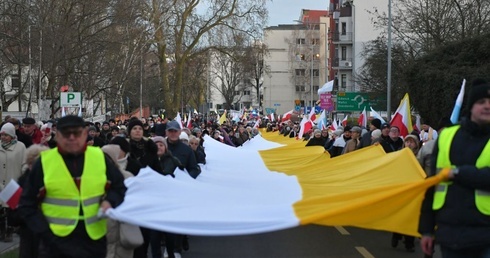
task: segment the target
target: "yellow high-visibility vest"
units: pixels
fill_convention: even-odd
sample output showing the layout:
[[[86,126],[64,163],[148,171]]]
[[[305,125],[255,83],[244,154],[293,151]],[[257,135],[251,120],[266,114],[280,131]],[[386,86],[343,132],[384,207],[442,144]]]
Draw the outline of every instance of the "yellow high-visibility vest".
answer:
[[[107,182],[105,158],[103,153],[99,148],[88,146],[85,152],[83,171],[80,181],[80,190],[79,190],[64,161],[57,148],[50,150],[41,153],[41,161],[44,174],[44,184],[46,191],[46,195],[41,205],[41,209],[49,224],[51,231],[57,236],[64,237],[72,233],[80,220],[84,221],[86,231],[91,239],[96,240],[105,236],[107,229],[106,220],[98,218],[97,214],[99,210],[101,198],[105,193],[105,187]],[[80,206],[84,214],[80,216]]]
[[[454,167],[450,160],[450,151],[453,138],[461,126],[457,125],[443,129],[439,138],[438,145],[439,152],[438,153],[436,167],[439,169]],[[452,182],[442,182],[436,186],[432,208],[437,211],[443,207],[449,187],[451,187]],[[486,215],[490,215],[490,191],[475,190],[475,202],[476,206],[480,212]],[[476,168],[490,167],[490,146],[490,141],[488,141],[476,162]]]

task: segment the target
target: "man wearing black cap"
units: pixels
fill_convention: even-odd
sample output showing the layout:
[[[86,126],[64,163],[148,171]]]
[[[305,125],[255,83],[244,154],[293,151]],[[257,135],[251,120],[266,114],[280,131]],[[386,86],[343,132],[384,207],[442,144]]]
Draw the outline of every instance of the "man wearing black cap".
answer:
[[[56,138],[58,147],[44,152],[35,163],[24,187],[18,210],[20,215],[31,231],[40,236],[40,257],[93,257],[106,257],[106,220],[99,217],[99,210],[103,212],[112,207],[118,206],[124,200],[125,188],[122,175],[114,163],[98,148],[86,145],[87,133],[83,119],[77,116],[66,116],[58,120]]]
[[[439,173],[441,169],[450,168],[447,180],[432,188],[428,189],[423,203],[419,223],[419,231],[422,235],[421,244],[422,250],[428,255],[432,254],[434,245],[434,239],[440,244],[443,257],[490,257],[490,140],[490,85],[483,81],[475,81],[470,91],[468,101],[469,115],[461,120],[460,125],[451,126],[444,129],[439,136],[432,152],[432,163],[431,170],[432,174]]]
[[[382,128],[381,127],[381,120],[376,118],[372,120],[369,127],[370,130],[362,135],[362,136],[359,147],[358,147],[359,149],[365,147],[370,146],[371,144],[371,135],[374,130]]]
[[[351,131],[352,127],[348,125],[344,127],[344,132],[341,136],[341,137],[336,138],[335,142],[333,144],[329,149],[328,151],[330,154],[331,158],[341,155],[346,144],[351,138]]]
[[[35,119],[29,117],[22,119],[23,127],[23,133],[24,133],[30,137],[34,145],[35,144],[40,144],[43,136],[42,132],[41,132],[36,124],[36,123]]]

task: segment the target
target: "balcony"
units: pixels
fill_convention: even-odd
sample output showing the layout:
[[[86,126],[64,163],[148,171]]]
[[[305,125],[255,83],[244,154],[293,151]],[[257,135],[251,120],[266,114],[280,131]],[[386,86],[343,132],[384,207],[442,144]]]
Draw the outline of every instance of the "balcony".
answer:
[[[352,32],[341,33],[337,32],[338,33],[333,33],[332,40],[334,44],[352,44],[353,36]]]
[[[352,58],[340,59],[342,58],[333,58],[332,61],[332,68],[335,70],[341,69],[344,70],[349,70],[353,68],[353,65]]]

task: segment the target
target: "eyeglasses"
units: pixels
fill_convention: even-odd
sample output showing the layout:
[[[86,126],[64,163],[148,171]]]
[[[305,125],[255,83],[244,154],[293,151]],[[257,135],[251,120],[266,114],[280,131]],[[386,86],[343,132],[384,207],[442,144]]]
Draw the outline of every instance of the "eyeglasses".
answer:
[[[71,135],[74,135],[76,137],[82,136],[81,135],[83,131],[83,129],[81,130],[68,130],[60,131],[61,135],[65,138],[70,138]]]

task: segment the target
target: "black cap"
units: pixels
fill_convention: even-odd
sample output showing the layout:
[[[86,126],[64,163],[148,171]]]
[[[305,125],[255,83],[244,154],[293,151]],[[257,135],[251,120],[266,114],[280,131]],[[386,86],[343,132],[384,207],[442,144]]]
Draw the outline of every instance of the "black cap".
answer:
[[[85,121],[80,117],[72,115],[67,115],[67,116],[60,118],[57,123],[57,129],[59,130],[63,130],[67,128],[76,127],[85,127]]]
[[[27,117],[23,119],[22,118],[22,122],[23,124],[32,125],[36,123],[35,119],[34,119],[30,117]]]
[[[381,130],[386,128],[390,128],[390,124],[388,123],[383,123],[381,126],[380,130],[381,128]]]
[[[130,151],[130,145],[126,138],[120,136],[116,136],[111,139],[110,144],[115,144],[120,146],[121,150],[125,152],[125,153],[129,153]]]
[[[372,120],[371,123],[372,125],[379,129],[380,129],[381,125],[381,120],[377,118],[376,118]]]
[[[481,79],[477,79],[472,83],[472,87],[469,93],[468,102],[469,109],[471,109],[475,102],[476,102],[481,99],[486,98],[490,98],[490,84],[488,84],[485,80]]]
[[[347,132],[351,130],[352,128],[352,127],[348,125],[344,127],[344,132]]]

